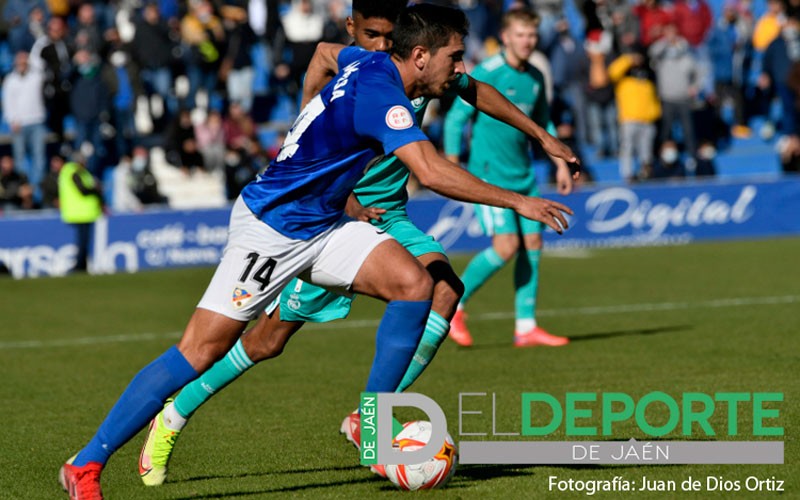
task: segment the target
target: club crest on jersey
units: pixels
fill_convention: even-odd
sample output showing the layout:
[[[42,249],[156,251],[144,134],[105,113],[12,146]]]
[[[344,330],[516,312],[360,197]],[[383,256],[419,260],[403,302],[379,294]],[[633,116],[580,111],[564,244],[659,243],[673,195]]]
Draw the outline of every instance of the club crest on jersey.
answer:
[[[249,302],[252,296],[247,290],[239,287],[234,289],[232,296],[232,302],[235,308],[240,308]]]
[[[409,128],[413,125],[413,119],[410,112],[403,106],[398,105],[391,108],[387,113],[385,119],[387,126],[395,130],[403,130]]]

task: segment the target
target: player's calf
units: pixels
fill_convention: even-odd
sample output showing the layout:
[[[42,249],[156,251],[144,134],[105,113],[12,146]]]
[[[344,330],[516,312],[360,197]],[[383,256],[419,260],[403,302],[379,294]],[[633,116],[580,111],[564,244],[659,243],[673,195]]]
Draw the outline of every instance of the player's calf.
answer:
[[[292,335],[298,331],[304,323],[299,321],[280,321],[280,310],[276,310],[271,317],[266,314],[262,314],[257,323],[242,336],[242,342],[245,352],[251,361],[256,363],[279,356],[282,352]]]

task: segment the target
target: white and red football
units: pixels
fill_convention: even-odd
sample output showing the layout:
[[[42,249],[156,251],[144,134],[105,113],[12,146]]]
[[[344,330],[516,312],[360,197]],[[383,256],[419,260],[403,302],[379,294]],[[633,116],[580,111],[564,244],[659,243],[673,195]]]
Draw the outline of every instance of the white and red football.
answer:
[[[439,488],[446,484],[454,474],[457,464],[457,449],[451,436],[447,433],[444,445],[436,455],[423,463],[410,465],[389,465],[385,466],[386,475],[392,483],[404,490],[415,491],[414,490]],[[418,420],[403,424],[403,430],[393,439],[393,446],[403,451],[415,451],[425,446],[431,437],[432,427],[431,422]]]

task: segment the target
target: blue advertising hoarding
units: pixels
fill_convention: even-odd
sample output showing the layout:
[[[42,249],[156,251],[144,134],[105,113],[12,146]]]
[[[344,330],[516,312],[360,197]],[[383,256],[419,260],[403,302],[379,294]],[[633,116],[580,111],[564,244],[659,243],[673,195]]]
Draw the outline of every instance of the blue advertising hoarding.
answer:
[[[721,182],[650,184],[585,188],[567,197],[545,194],[570,206],[576,213],[570,219],[570,229],[561,236],[549,229],[545,234],[546,248],[584,248],[683,244],[695,241],[775,237],[800,234],[800,177],[747,182]],[[175,211],[168,210],[106,216],[95,224],[91,269],[93,273],[135,272],[146,269],[188,266],[215,265],[219,260],[226,240],[229,208],[207,210]],[[0,265],[16,278],[65,275],[74,264],[77,252],[72,229],[59,220],[57,213],[0,217]],[[487,246],[490,239],[482,234],[472,206],[435,196],[426,196],[410,200],[408,213],[418,226],[441,241],[447,250],[457,252],[475,251]]]
[[[119,272],[135,272],[145,269],[187,266],[216,265],[220,259],[227,236],[229,208],[208,210],[174,211],[169,210],[105,216],[96,222],[91,251],[90,271],[95,274]],[[33,215],[0,219],[0,262],[15,278],[65,275],[74,264],[77,252],[73,229],[59,220],[57,212],[46,215]]]
[[[562,236],[549,229],[545,233],[546,248],[583,248],[682,244],[694,241],[741,238],[762,238],[800,233],[800,178],[784,180],[726,183],[716,182],[597,187],[578,191],[567,197],[550,194],[545,195],[570,206],[576,212],[569,220],[570,228]],[[435,197],[417,200],[408,206],[410,215],[418,226],[437,238],[449,251],[476,251],[489,245],[490,239],[483,235],[471,205]]]

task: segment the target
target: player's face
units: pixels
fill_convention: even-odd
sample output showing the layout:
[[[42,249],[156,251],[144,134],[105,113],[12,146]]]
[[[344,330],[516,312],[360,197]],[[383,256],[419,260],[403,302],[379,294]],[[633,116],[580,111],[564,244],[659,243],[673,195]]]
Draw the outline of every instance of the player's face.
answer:
[[[377,51],[386,52],[391,49],[392,43],[391,37],[393,30],[393,23],[384,18],[376,17],[364,18],[362,14],[356,12],[353,17],[348,17],[346,25],[348,33],[354,40],[356,45],[370,51]]]
[[[538,38],[538,30],[536,26],[531,24],[525,23],[520,21],[512,20],[509,25],[503,32],[501,36],[507,55],[519,61],[524,61],[528,59],[534,51]]]
[[[424,93],[430,97],[437,97],[442,96],[458,76],[466,72],[463,60],[465,49],[462,35],[453,35],[448,45],[440,48],[431,57],[428,63],[427,92]]]

